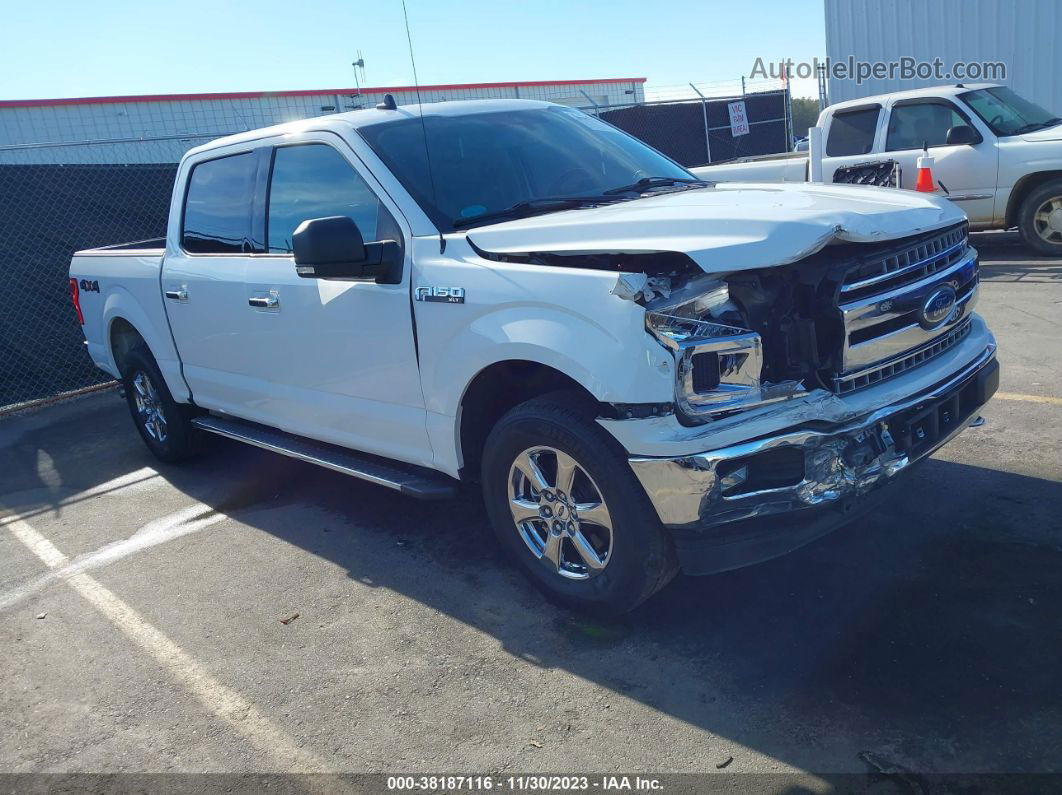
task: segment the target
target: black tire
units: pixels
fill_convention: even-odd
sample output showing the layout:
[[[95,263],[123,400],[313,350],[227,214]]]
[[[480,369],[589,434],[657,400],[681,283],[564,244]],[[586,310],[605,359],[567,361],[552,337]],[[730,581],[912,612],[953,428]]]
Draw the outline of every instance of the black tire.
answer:
[[[129,351],[124,360],[122,378],[127,403],[135,426],[146,445],[157,458],[168,463],[174,463],[192,458],[202,450],[206,434],[192,425],[191,420],[200,413],[192,406],[177,403],[173,398],[152,355],[145,345],[141,344]],[[153,408],[158,408],[159,415],[151,419]]]
[[[1062,257],[1062,229],[1055,231],[1051,234],[1052,239],[1045,239],[1040,228],[1042,221],[1037,222],[1037,213],[1047,203],[1053,200],[1058,211],[1062,216],[1062,179],[1056,179],[1047,182],[1035,189],[1022,200],[1018,216],[1018,231],[1024,245],[1041,254],[1051,257]]]
[[[635,608],[670,581],[679,570],[671,544],[650,501],[628,465],[624,449],[594,422],[594,410],[575,394],[561,392],[533,399],[510,410],[492,429],[485,443],[482,467],[482,484],[487,513],[499,542],[520,569],[548,598],[564,607],[600,616],[617,616]],[[592,537],[603,552],[604,525],[597,526],[576,515],[566,531],[560,531],[563,565],[548,563],[546,554],[537,554],[526,539],[510,508],[510,488],[514,477],[524,485],[513,463],[526,452],[538,448],[550,449],[537,459],[545,470],[550,456],[557,451],[573,458],[580,470],[569,498],[556,488],[557,517],[568,503],[590,506],[595,489],[606,507],[610,528],[607,554],[599,554],[596,562],[604,566],[593,573],[576,546],[576,532],[581,543]],[[531,519],[533,532],[548,539],[550,520]],[[566,569],[585,569],[584,579],[569,579],[581,573]],[[540,506],[547,504],[541,495],[551,496],[546,488],[537,499]],[[553,456],[555,474],[558,457]]]

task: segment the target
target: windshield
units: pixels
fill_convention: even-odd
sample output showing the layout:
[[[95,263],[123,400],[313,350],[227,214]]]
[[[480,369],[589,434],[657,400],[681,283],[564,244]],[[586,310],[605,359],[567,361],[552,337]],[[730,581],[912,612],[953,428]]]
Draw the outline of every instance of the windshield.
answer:
[[[478,216],[489,216],[529,202],[605,195],[608,190],[631,185],[652,176],[687,181],[695,179],[688,171],[643,143],[600,120],[575,109],[556,106],[452,116],[425,115],[424,119],[407,117],[360,127],[358,131],[442,232],[474,223]],[[425,136],[430,153],[431,174],[425,156]],[[568,209],[559,200],[545,209]]]
[[[998,136],[1009,136],[1028,132],[1057,124],[1062,120],[1035,104],[1025,99],[1007,87],[997,87],[966,92],[960,96],[974,111]]]

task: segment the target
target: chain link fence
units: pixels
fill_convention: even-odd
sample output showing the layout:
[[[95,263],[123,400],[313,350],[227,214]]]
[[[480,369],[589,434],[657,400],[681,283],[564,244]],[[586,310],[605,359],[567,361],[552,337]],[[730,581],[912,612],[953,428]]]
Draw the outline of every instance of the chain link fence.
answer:
[[[74,250],[164,236],[176,164],[185,150],[212,136],[181,140],[104,142],[73,146],[29,146],[0,148],[0,274],[5,288],[0,291],[0,408],[5,408],[106,382],[109,377],[95,367],[84,349],[83,338],[71,301],[67,270]]]
[[[0,293],[0,411],[107,382],[108,376],[97,369],[88,357],[69,294],[68,269],[73,251],[165,236],[173,180],[179,160],[188,149],[230,132],[220,130],[179,135],[57,143],[0,145],[0,276],[4,286]],[[735,97],[724,97],[584,108],[649,143],[688,167],[748,154],[787,151],[783,91],[746,94],[750,133],[737,139],[731,137],[726,103]],[[283,120],[307,114],[285,107]],[[241,119],[234,129],[252,126],[260,120]]]
[[[587,107],[583,109],[643,140],[683,165],[693,167],[742,157],[787,152],[790,146],[790,127],[787,92],[782,89],[726,96],[707,97],[637,103],[623,106]],[[728,104],[744,101],[749,130],[748,134],[737,136],[732,135]]]

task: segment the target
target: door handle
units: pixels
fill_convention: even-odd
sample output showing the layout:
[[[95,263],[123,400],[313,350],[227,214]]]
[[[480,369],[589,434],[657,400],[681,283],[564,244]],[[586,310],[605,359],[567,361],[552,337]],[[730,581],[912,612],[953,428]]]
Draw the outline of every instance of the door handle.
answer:
[[[248,298],[248,304],[253,307],[271,309],[279,307],[279,298],[275,295],[267,295],[269,296],[253,297]]]
[[[167,290],[164,294],[167,299],[182,302],[186,302],[188,299],[188,291],[183,288],[176,290]]]

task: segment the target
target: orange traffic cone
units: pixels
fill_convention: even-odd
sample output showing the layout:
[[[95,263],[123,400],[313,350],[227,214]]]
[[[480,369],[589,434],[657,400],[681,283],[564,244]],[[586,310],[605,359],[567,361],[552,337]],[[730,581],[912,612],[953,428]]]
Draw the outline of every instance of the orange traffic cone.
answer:
[[[921,192],[935,192],[935,183],[932,174],[931,168],[933,164],[933,159],[924,149],[924,154],[917,159],[917,173],[915,190]]]

